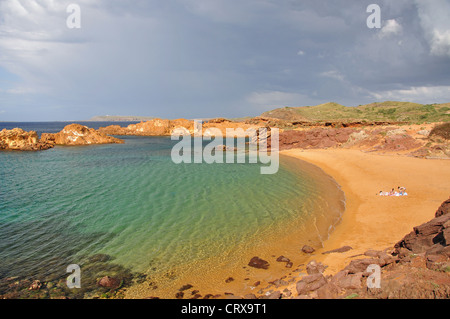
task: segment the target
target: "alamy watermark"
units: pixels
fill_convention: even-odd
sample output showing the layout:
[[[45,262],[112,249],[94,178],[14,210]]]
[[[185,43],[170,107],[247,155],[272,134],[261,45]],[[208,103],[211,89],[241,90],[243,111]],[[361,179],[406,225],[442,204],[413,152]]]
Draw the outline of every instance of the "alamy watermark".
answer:
[[[368,17],[366,21],[367,27],[371,29],[375,28],[380,29],[381,27],[381,9],[379,5],[377,4],[371,4],[367,7],[366,11],[367,13],[371,13]]]
[[[380,289],[381,287],[381,268],[379,265],[375,264],[370,264],[366,270],[366,272],[370,273],[372,274],[368,276],[366,283],[367,283],[367,287],[373,289],[373,288]]]
[[[77,4],[71,4],[67,7],[66,12],[70,14],[67,18],[66,20],[66,24],[67,28],[72,29],[80,29],[81,27],[81,9],[79,5]]]
[[[269,132],[267,128],[261,128],[257,129],[251,128],[245,130],[241,128],[226,128],[225,140],[227,144],[223,145],[224,137],[222,131],[217,128],[208,128],[203,132],[202,122],[194,120],[194,131],[192,135],[186,128],[178,128],[173,131],[171,135],[171,140],[181,140],[172,147],[171,155],[172,161],[177,164],[184,163],[205,163],[209,164],[216,163],[246,163],[248,158],[248,163],[255,163],[270,164],[260,168],[261,174],[277,174],[279,167],[279,132],[277,128],[271,128]],[[204,148],[203,141],[210,141]],[[268,147],[268,140],[270,137],[270,150]]]
[[[68,289],[81,288],[81,270],[79,265],[75,264],[72,264],[67,267],[66,272],[72,274],[68,276],[66,282]]]

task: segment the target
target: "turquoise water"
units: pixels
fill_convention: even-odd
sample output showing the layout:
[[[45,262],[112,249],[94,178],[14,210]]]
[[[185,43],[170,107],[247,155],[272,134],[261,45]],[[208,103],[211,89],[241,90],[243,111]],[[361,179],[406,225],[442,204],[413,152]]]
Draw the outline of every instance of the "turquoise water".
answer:
[[[173,164],[169,154],[175,142],[165,137],[122,137],[126,144],[73,147],[60,147],[40,152],[0,152],[0,278],[12,276],[43,276],[65,271],[68,264],[80,263],[83,258],[99,253],[111,255],[115,262],[136,271],[148,273],[167,270],[173,266],[218,256],[225,256],[235,247],[244,243],[254,245],[267,234],[282,230],[287,224],[309,218],[316,213],[311,207],[319,201],[325,201],[313,176],[300,171],[294,174],[282,157],[279,172],[274,175],[260,175],[260,164]]]

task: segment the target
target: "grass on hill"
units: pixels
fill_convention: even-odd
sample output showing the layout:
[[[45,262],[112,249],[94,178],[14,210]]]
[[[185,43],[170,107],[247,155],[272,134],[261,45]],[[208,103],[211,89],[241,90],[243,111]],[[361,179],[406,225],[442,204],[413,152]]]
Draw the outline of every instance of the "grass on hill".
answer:
[[[277,109],[263,113],[261,116],[270,117],[288,120],[298,120],[302,119],[306,121],[318,122],[327,121],[389,121],[415,123],[450,122],[450,103],[440,104],[428,104],[426,105],[408,102],[400,102],[386,101],[388,102],[374,103],[352,107],[348,107],[332,102],[315,106],[293,107],[286,107]]]

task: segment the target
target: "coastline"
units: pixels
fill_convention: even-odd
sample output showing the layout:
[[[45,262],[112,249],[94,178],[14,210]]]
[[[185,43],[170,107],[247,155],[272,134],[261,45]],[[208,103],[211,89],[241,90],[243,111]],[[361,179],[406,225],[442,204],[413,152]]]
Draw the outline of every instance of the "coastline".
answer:
[[[323,274],[334,275],[348,264],[351,258],[361,254],[370,249],[381,250],[390,248],[415,227],[433,218],[436,208],[449,197],[450,183],[450,163],[446,160],[422,159],[402,156],[395,154],[381,154],[365,153],[359,150],[339,149],[331,149],[309,150],[293,149],[280,152],[281,154],[291,156],[308,162],[320,168],[327,174],[333,177],[340,186],[346,196],[346,209],[341,220],[322,247],[310,256],[310,260],[325,263],[328,267]],[[375,195],[381,190],[387,191],[398,186],[407,187],[408,197],[388,197]],[[353,248],[345,253],[321,254],[324,252],[343,247],[348,246]]]

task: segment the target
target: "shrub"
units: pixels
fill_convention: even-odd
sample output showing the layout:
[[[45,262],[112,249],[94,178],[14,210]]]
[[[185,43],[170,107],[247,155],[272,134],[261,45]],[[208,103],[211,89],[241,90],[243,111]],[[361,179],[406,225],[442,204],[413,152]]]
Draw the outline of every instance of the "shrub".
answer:
[[[434,137],[439,137],[443,138],[447,140],[450,140],[450,122],[448,122],[443,124],[435,126],[431,131],[429,135],[429,136]]]

